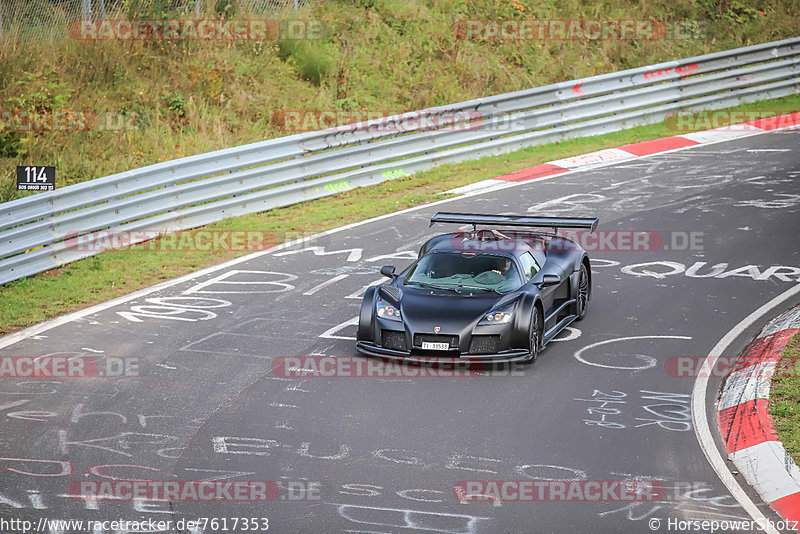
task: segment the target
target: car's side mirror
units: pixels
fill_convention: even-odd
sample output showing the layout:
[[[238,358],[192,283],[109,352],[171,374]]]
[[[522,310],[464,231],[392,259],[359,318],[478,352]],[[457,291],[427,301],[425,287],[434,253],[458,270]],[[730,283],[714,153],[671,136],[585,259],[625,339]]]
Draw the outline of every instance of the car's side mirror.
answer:
[[[544,274],[539,284],[539,287],[546,287],[556,285],[561,282],[560,278],[554,274]]]
[[[386,265],[388,266],[384,266],[379,270],[382,275],[393,279],[395,276],[395,267],[390,265]]]

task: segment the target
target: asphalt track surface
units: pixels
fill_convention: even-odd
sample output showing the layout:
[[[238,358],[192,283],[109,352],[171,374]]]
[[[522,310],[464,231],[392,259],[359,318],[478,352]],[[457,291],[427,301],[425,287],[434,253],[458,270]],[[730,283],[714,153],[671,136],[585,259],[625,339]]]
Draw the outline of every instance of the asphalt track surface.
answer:
[[[672,356],[704,356],[743,317],[797,283],[800,274],[800,131],[781,131],[691,148],[514,186],[390,216],[210,272],[42,332],[0,349],[0,356],[89,355],[104,365],[113,358],[138,359],[138,376],[52,380],[0,380],[0,517],[8,519],[171,520],[200,518],[268,517],[270,532],[432,532],[451,533],[518,532],[669,532],[668,520],[750,519],[709,465],[693,432],[689,398],[695,379],[670,376],[666,362]],[[269,369],[274,357],[312,355],[354,356],[355,326],[338,327],[357,315],[364,287],[379,280],[380,265],[407,266],[424,240],[446,228],[428,228],[429,217],[437,211],[599,216],[601,230],[657,231],[666,241],[654,251],[593,250],[593,294],[587,318],[546,348],[534,365],[470,378],[282,378]],[[69,483],[105,477],[168,480],[231,479],[280,481],[282,498],[272,502],[87,502],[70,496]],[[452,487],[461,480],[659,480],[668,491],[659,502],[458,502]],[[734,356],[751,339],[759,325],[752,326],[728,350]],[[714,378],[707,401],[711,420],[720,378]],[[691,251],[679,246],[690,232],[702,238]],[[769,519],[779,520],[763,503],[758,506]],[[689,276],[684,269],[706,261]]]

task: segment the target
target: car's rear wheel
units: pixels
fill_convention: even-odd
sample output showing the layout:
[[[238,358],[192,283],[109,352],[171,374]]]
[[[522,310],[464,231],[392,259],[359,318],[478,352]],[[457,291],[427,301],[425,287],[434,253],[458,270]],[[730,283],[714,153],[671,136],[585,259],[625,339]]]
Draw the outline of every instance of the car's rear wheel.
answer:
[[[588,271],[585,264],[581,263],[576,299],[576,320],[582,320],[586,314],[587,307],[590,290]]]
[[[541,314],[538,308],[534,307],[530,323],[530,331],[529,338],[530,354],[525,361],[531,363],[535,361],[541,348],[542,339],[541,338],[541,327],[542,323]]]

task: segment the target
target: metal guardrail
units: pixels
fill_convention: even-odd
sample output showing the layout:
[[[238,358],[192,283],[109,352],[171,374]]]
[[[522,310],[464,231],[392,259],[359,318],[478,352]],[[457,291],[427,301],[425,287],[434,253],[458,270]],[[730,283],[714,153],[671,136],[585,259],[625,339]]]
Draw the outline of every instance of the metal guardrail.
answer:
[[[715,109],[753,101],[800,93],[800,38],[794,38],[508,93],[340,127],[294,135],[160,163],[0,204],[0,284],[31,275],[98,253],[94,242],[111,232],[126,231],[171,232],[200,226],[233,216],[262,211],[373,184],[447,163],[504,153],[537,144],[605,133],[660,121],[678,110]]]

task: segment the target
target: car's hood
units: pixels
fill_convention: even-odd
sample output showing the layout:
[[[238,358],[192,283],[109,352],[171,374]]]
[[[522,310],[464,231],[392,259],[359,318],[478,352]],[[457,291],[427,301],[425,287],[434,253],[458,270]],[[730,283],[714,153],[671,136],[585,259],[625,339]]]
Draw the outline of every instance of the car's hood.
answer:
[[[459,294],[454,291],[448,291],[413,288],[406,286],[403,290],[400,305],[405,322],[410,326],[412,331],[431,331],[432,327],[439,326],[442,332],[460,331],[468,324],[477,322],[483,314],[487,312],[501,300],[508,300],[505,295],[499,295],[493,292],[481,293],[470,295],[466,293]]]

